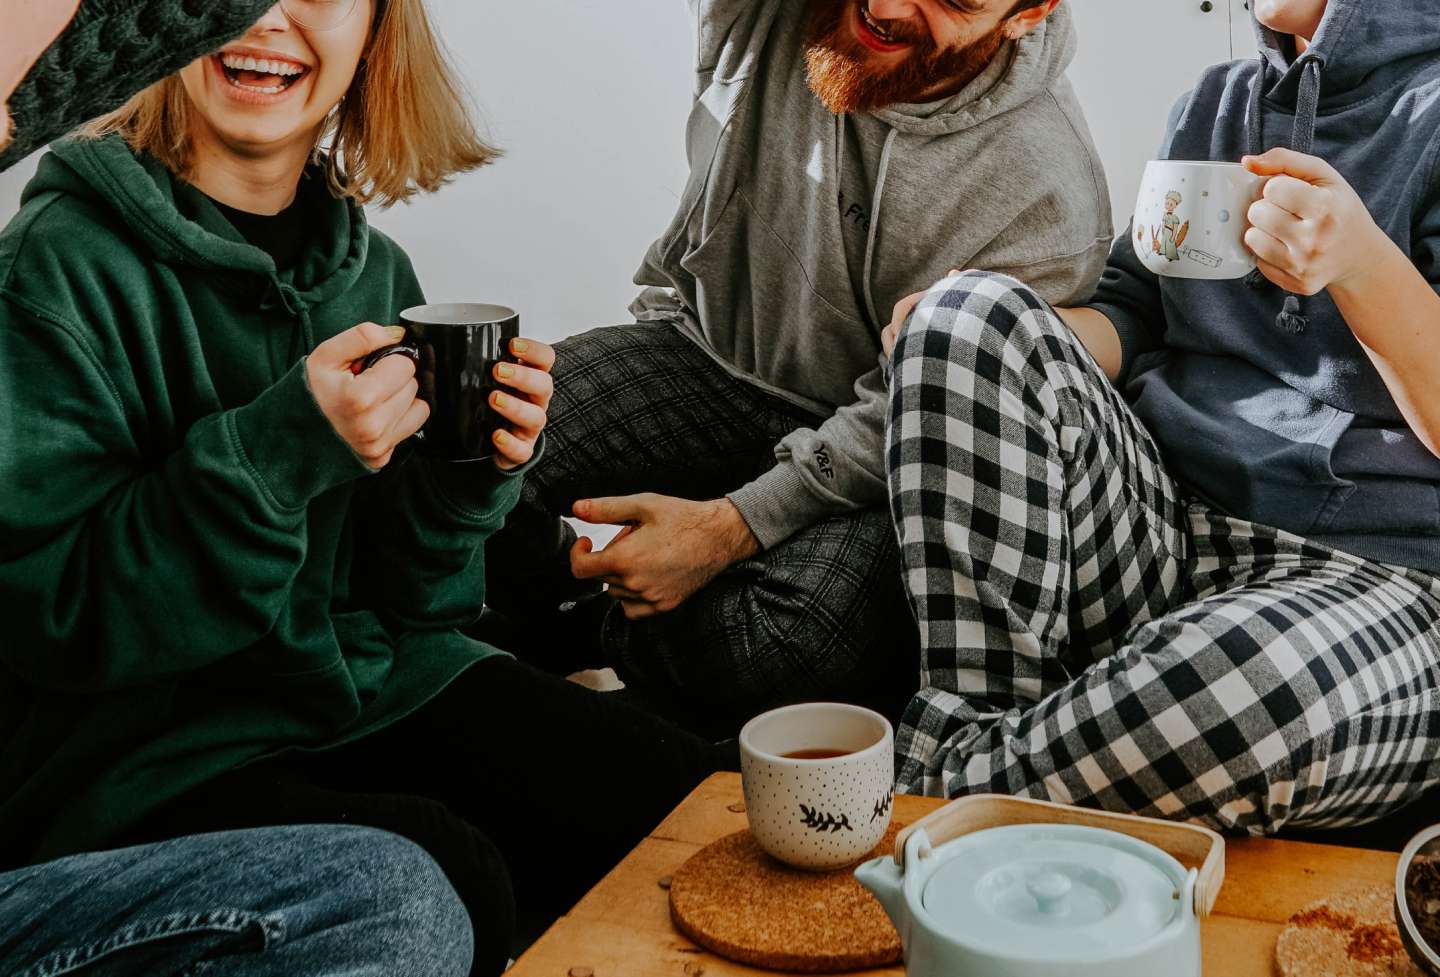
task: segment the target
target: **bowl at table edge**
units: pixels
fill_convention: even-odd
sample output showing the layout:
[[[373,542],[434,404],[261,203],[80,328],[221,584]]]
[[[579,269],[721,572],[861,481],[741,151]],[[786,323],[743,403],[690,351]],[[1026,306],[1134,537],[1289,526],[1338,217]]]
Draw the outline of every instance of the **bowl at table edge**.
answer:
[[[1414,858],[1420,854],[1440,854],[1440,824],[1421,832],[1410,841],[1402,853],[1397,867],[1395,897],[1397,924],[1402,941],[1415,964],[1433,977],[1440,977],[1440,948],[1431,947],[1421,937],[1409,909],[1406,888],[1407,877]]]

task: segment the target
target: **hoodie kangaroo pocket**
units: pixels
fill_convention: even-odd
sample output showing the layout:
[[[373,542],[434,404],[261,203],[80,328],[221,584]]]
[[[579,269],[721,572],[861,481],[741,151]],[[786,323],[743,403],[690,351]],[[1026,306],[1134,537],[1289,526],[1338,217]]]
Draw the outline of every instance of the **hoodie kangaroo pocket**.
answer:
[[[698,280],[705,280],[707,287],[727,281],[733,285],[748,283],[748,292],[767,297],[802,285],[825,312],[847,323],[862,323],[861,319],[848,314],[827,298],[815,281],[821,270],[809,267],[756,208],[742,189],[737,189],[710,231],[695,250],[681,259],[681,266]]]
[[[778,385],[817,402],[836,406],[853,402],[856,375],[843,370],[817,372],[812,364],[819,353],[835,364],[876,363],[879,350],[877,331],[856,314],[844,312],[842,305],[853,305],[853,287],[843,263],[807,261],[777,233],[773,224],[763,216],[743,190],[737,189],[698,246],[680,259],[680,266],[695,280],[695,296],[686,296],[705,323],[723,317],[727,328],[707,330],[707,339],[720,357],[764,381]],[[777,328],[776,322],[804,324],[803,328]],[[815,337],[824,337],[824,350],[816,348]]]

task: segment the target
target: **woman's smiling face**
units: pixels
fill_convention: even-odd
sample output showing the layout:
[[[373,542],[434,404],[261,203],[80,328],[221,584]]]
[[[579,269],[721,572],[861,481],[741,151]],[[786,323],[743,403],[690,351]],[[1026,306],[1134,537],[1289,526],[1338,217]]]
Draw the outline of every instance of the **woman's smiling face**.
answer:
[[[263,155],[269,150],[292,146],[297,141],[313,142],[328,115],[349,90],[369,39],[375,0],[358,0],[350,17],[332,29],[314,30],[296,25],[276,3],[247,33],[215,54],[192,62],[179,75],[189,98],[203,125],[229,150],[246,155]]]

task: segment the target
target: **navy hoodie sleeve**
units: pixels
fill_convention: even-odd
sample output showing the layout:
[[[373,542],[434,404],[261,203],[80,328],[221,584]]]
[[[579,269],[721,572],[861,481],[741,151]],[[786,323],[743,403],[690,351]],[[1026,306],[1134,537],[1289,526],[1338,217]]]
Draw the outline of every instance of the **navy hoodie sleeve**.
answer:
[[[1412,261],[1436,290],[1440,293],[1440,136],[1437,137],[1431,151],[1430,171],[1427,183],[1428,191],[1424,203],[1418,208],[1411,248]]]
[[[1135,251],[1133,241],[1135,232],[1132,219],[1123,236],[1115,241],[1100,283],[1088,306],[1104,314],[1115,327],[1121,344],[1122,360],[1117,384],[1123,386],[1137,357],[1162,346],[1165,327],[1165,316],[1158,276],[1143,265]],[[1169,158],[1171,140],[1191,96],[1188,92],[1174,105],[1167,123],[1165,141],[1158,158]]]
[[[1115,243],[1096,291],[1088,306],[1104,314],[1114,326],[1119,337],[1122,353],[1120,373],[1116,384],[1123,385],[1136,358],[1163,345],[1164,313],[1158,277],[1143,265],[1136,254],[1131,240],[1134,223]]]
[[[269,632],[285,606],[306,553],[308,503],[323,492],[370,473],[330,427],[308,390],[302,362],[246,406],[205,417],[191,427],[177,451],[152,459],[138,440],[132,414],[79,328],[51,318],[13,293],[0,293],[0,389],[7,391],[0,412],[0,611],[7,629],[0,646],[2,666],[40,690],[97,692],[126,688],[199,669],[247,648]]]

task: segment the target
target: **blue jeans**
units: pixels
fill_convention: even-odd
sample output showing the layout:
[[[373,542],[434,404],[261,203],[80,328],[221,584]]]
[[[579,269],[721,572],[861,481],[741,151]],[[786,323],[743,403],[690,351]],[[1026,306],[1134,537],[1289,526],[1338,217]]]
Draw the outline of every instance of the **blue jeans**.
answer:
[[[416,844],[366,827],[308,826],[271,828],[188,837],[152,845],[77,856],[0,875],[0,973],[10,977],[270,977],[462,977],[470,971],[473,941],[467,913],[437,865]]]

